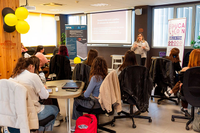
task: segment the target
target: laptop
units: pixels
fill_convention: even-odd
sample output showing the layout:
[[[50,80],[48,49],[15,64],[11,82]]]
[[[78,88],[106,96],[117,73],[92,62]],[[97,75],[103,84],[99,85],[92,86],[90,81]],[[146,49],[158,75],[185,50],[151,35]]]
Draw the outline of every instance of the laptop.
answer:
[[[68,82],[61,88],[63,89],[70,90],[73,91],[71,90],[75,90],[79,89],[82,83],[81,81],[76,81],[78,82]]]

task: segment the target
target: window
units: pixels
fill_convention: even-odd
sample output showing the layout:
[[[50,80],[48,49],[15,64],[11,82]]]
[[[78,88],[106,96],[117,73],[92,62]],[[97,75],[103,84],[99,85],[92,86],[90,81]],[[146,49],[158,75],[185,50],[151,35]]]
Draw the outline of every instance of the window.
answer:
[[[73,16],[69,16],[68,20],[68,24],[71,25],[86,25],[86,15],[71,15]]]
[[[192,9],[193,11],[192,7],[183,7],[181,8],[177,8],[177,18],[182,18],[186,17],[187,22],[186,23],[186,27],[187,25],[186,29],[185,44],[185,46],[190,46],[191,44],[191,39],[192,25]]]
[[[29,13],[29,15],[27,19],[26,20],[30,26],[30,29],[28,33],[26,34],[21,34],[21,41],[24,45],[25,46],[36,46],[40,45],[47,46],[55,46],[56,44],[56,38],[57,40],[56,31],[56,22],[54,16],[54,15],[47,14],[33,13]]]
[[[134,43],[135,39],[135,11],[132,11],[132,33],[131,31],[132,35],[132,45]]]
[[[197,37],[200,36],[200,5],[196,6],[196,21],[195,32],[195,36],[194,40],[197,40]]]
[[[166,47],[168,43],[168,20],[173,18],[173,14],[174,8],[158,8],[160,9],[155,9],[153,10],[154,14],[154,18],[153,19],[154,23],[153,30],[153,46],[158,47]]]

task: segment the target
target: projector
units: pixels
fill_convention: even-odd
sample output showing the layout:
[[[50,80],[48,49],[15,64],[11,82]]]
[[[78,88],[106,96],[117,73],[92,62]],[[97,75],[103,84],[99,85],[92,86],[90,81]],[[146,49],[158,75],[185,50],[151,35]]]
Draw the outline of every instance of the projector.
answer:
[[[28,11],[32,10],[36,10],[36,7],[34,6],[23,5],[20,7],[25,7]]]

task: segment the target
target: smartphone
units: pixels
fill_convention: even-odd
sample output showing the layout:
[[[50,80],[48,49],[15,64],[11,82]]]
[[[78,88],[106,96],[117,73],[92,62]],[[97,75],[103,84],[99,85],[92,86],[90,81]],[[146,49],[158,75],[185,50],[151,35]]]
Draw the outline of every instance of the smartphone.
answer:
[[[51,89],[47,89],[50,95],[51,94],[53,93],[53,90]]]

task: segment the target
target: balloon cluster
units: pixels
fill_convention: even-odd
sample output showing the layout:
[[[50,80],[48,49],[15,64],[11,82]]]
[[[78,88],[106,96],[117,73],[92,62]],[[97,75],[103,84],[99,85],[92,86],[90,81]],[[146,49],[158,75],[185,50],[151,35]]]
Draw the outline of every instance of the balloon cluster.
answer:
[[[5,22],[3,26],[4,30],[4,31],[8,32],[12,32],[16,30],[15,29],[20,33],[22,34],[26,34],[29,30],[30,28],[29,24],[25,21],[23,20],[26,19],[28,16],[28,10],[24,7],[18,7],[14,13],[14,10],[8,7],[7,7],[2,10],[2,14],[4,18],[4,22]]]

